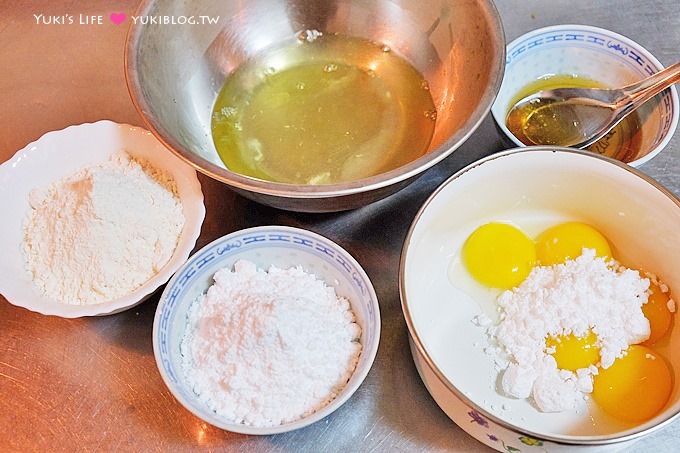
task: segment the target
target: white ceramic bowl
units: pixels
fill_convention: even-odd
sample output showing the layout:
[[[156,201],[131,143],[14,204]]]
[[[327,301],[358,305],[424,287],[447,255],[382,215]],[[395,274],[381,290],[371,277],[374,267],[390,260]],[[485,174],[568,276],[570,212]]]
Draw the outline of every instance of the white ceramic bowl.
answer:
[[[610,240],[622,262],[654,272],[677,293],[680,289],[680,201],[657,183],[637,170],[620,162],[591,153],[572,149],[535,147],[516,149],[490,156],[465,168],[443,183],[425,203],[417,215],[405,241],[400,268],[400,289],[403,309],[410,335],[413,358],[424,383],[441,408],[463,429],[483,443],[500,451],[508,451],[507,446],[532,452],[531,445],[550,451],[569,451],[592,448],[616,449],[667,424],[679,415],[680,405],[680,327],[674,326],[668,343],[654,348],[670,361],[676,383],[668,404],[660,414],[642,425],[625,425],[603,414],[595,407],[583,413],[540,413],[526,401],[503,397],[496,390],[497,370],[492,356],[483,350],[488,344],[485,329],[472,321],[481,312],[495,318],[495,299],[485,302],[475,293],[454,285],[456,259],[467,236],[479,226],[492,220],[516,224],[532,238],[546,227],[568,220],[579,220],[593,225]]]
[[[170,277],[185,261],[195,245],[205,214],[201,189],[195,171],[171,153],[146,130],[105,120],[97,122],[78,125],[47,133],[15,154],[12,158],[0,165],[0,204],[4,213],[0,225],[0,250],[4,251],[0,264],[0,291],[10,303],[47,315],[55,315],[68,318],[112,314],[132,307],[141,302],[167,281]],[[126,150],[130,155],[144,158],[156,168],[166,171],[175,179],[186,220],[176,248],[169,262],[155,275],[143,285],[124,297],[94,305],[74,305],[51,300],[43,295],[33,283],[26,269],[22,249],[22,225],[29,207],[28,196],[34,188],[48,185],[74,173],[81,168],[106,161],[114,153],[122,149]]]
[[[662,64],[644,48],[635,42],[612,31],[585,25],[556,25],[534,30],[519,37],[508,44],[506,54],[506,69],[499,93],[491,109],[492,115],[498,127],[507,138],[517,146],[526,146],[508,130],[505,120],[518,94],[530,83],[551,75],[575,75],[597,81],[611,88],[623,86],[640,80],[662,69]],[[640,116],[644,118],[639,153],[624,158],[629,165],[638,166],[655,156],[667,145],[677,126],[680,113],[680,104],[675,86],[663,93],[658,103],[653,99],[639,109]]]
[[[261,226],[238,231],[219,238],[195,253],[170,281],[164,291],[155,316],[153,332],[154,353],[161,376],[170,390],[180,403],[195,415],[212,425],[234,432],[260,435],[281,433],[304,427],[326,417],[348,400],[363,381],[372,365],[377,351],[380,334],[380,318],[378,301],[373,287],[368,277],[357,261],[345,250],[328,239],[310,231],[284,226]],[[362,332],[361,337],[362,351],[356,369],[346,386],[332,402],[318,411],[300,420],[271,427],[255,427],[226,420],[207,408],[186,382],[182,369],[182,359],[180,345],[187,326],[187,310],[197,297],[206,292],[213,282],[212,278],[216,271],[223,268],[230,268],[240,259],[249,260],[265,271],[272,265],[284,269],[299,265],[307,272],[313,274],[335,289],[337,295],[348,298]]]

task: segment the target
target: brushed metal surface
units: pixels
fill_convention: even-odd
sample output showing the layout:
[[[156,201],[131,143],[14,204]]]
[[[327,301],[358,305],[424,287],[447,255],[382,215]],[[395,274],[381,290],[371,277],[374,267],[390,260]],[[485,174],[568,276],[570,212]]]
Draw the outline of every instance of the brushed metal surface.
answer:
[[[152,355],[151,330],[158,294],[133,310],[103,318],[70,320],[43,316],[12,306],[0,296],[0,449],[4,451],[193,451],[197,450],[294,452],[303,451],[455,451],[479,452],[488,450],[454,425],[435,404],[419,379],[409,353],[407,331],[400,308],[397,281],[400,249],[407,230],[420,204],[448,175],[478,158],[505,147],[489,116],[460,149],[399,193],[361,209],[335,214],[306,214],[285,212],[249,201],[210,178],[201,176],[207,212],[198,248],[229,231],[265,224],[300,226],[327,236],[346,248],[360,262],[375,285],[381,308],[383,333],[376,361],[364,384],[340,410],[317,424],[296,432],[263,438],[233,434],[208,426],[180,406],[163,385]],[[108,20],[112,12],[134,13],[135,1],[120,0],[77,2],[69,0],[0,2],[0,163],[47,131],[105,118],[137,125],[143,125],[128,95],[123,74],[123,48],[129,19],[118,27]],[[508,41],[531,29],[557,23],[583,23],[612,29],[642,44],[667,66],[680,58],[680,16],[676,0],[597,2],[589,0],[500,0],[496,3],[502,17]],[[680,132],[676,134],[665,151],[640,168],[680,196]],[[678,451],[680,424],[675,423],[630,448],[645,451]],[[33,14],[103,15],[103,25],[37,25]]]

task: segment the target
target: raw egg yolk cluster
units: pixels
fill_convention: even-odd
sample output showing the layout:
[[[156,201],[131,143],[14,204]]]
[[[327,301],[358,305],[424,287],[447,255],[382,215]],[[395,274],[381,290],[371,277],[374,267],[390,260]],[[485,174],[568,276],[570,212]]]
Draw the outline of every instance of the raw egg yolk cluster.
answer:
[[[502,289],[510,289],[520,284],[529,274],[535,265],[549,266],[563,263],[569,259],[574,259],[581,255],[584,248],[595,249],[597,257],[611,257],[612,253],[607,239],[593,227],[581,222],[568,222],[552,227],[540,234],[535,242],[519,229],[513,225],[497,222],[490,222],[479,227],[469,235],[462,247],[462,259],[467,270],[477,281],[488,287]]]
[[[612,258],[612,251],[608,240],[594,228],[582,222],[566,222],[550,228],[541,233],[534,242],[519,229],[509,224],[493,222],[478,227],[466,240],[462,249],[463,262],[469,273],[479,282],[491,288],[510,289],[520,284],[536,265],[548,266],[557,265],[580,256],[584,248],[593,249],[598,257]],[[642,306],[642,311],[650,323],[650,336],[643,344],[630,346],[622,357],[617,359],[608,369],[599,369],[593,380],[593,398],[604,411],[618,419],[629,422],[642,422],[654,417],[668,401],[672,390],[673,380],[670,369],[664,358],[649,347],[665,337],[671,326],[673,315],[669,308],[669,294],[652,281],[647,303]],[[585,335],[578,337],[572,334],[546,338],[546,350],[555,358],[558,368],[572,371],[597,365],[601,361],[597,335],[590,331]]]
[[[665,337],[671,326],[672,314],[668,306],[670,297],[668,293],[662,291],[657,283],[650,282],[648,302],[642,306],[643,313],[650,323],[650,337],[641,344],[629,346],[623,357],[619,358],[607,369],[600,369],[593,379],[593,398],[603,410],[614,417],[627,422],[643,422],[650,419],[660,412],[668,400],[672,391],[673,381],[671,370],[665,359],[650,347]]]

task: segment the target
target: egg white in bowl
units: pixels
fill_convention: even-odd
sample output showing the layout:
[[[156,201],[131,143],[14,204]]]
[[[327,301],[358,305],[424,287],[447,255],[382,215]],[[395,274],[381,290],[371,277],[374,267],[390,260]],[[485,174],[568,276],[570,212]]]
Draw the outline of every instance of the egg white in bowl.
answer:
[[[104,120],[98,122],[71,126],[62,130],[49,132],[20,150],[10,159],[0,166],[0,203],[3,207],[3,221],[0,225],[0,247],[5,254],[0,262],[0,291],[10,303],[44,314],[69,318],[112,314],[128,309],[142,302],[170,278],[188,257],[197,240],[205,214],[202,191],[195,171],[172,154],[145,129]],[[35,188],[48,186],[69,176],[86,167],[106,162],[111,156],[123,150],[132,157],[141,159],[154,168],[164,172],[174,180],[185,220],[174,251],[168,262],[143,284],[121,297],[95,304],[77,305],[54,300],[44,295],[34,283],[28,270],[22,247],[24,241],[23,226],[29,208],[29,195]]]
[[[483,313],[493,320],[497,319],[496,296],[498,292],[475,285],[458,262],[462,245],[475,228],[492,221],[510,223],[520,227],[531,238],[547,227],[570,220],[588,223],[598,229],[616,248],[616,257],[622,262],[652,271],[672,288],[680,288],[680,278],[675,270],[680,263],[680,238],[676,233],[680,227],[680,201],[657,183],[641,173],[614,160],[567,148],[528,147],[496,154],[474,163],[451,177],[429,198],[416,217],[404,244],[400,270],[400,287],[402,306],[409,330],[413,357],[424,383],[439,405],[458,425],[483,443],[502,451],[508,447],[526,449],[528,445],[539,445],[550,450],[603,447],[618,448],[661,427],[676,417],[680,409],[680,396],[676,385],[663,411],[649,421],[639,424],[623,423],[605,414],[593,404],[585,404],[577,410],[557,413],[540,413],[529,401],[509,398],[498,391],[499,370],[489,352],[489,340],[484,327],[474,321]],[[657,349],[670,363],[674,381],[678,381],[680,334],[677,327]]]

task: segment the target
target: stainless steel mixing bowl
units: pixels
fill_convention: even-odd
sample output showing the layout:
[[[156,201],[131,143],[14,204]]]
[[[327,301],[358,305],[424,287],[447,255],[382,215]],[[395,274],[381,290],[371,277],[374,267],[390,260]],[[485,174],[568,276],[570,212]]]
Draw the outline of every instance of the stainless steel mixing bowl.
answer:
[[[137,108],[150,129],[168,148],[202,172],[226,184],[242,195],[265,204],[294,211],[321,212],[345,210],[368,204],[403,188],[425,170],[440,161],[463,143],[477,127],[489,110],[500,87],[505,59],[505,41],[499,15],[491,0],[269,0],[202,0],[198,1],[146,0],[141,3],[128,35],[125,60],[128,87]],[[438,116],[433,138],[427,153],[413,162],[388,172],[352,182],[315,186],[278,183],[255,179],[228,170],[217,155],[210,130],[210,121],[213,104],[225,78],[242,63],[270,46],[292,39],[305,30],[352,35],[386,45],[406,59],[428,79]],[[215,24],[208,24],[206,17],[220,16]]]

